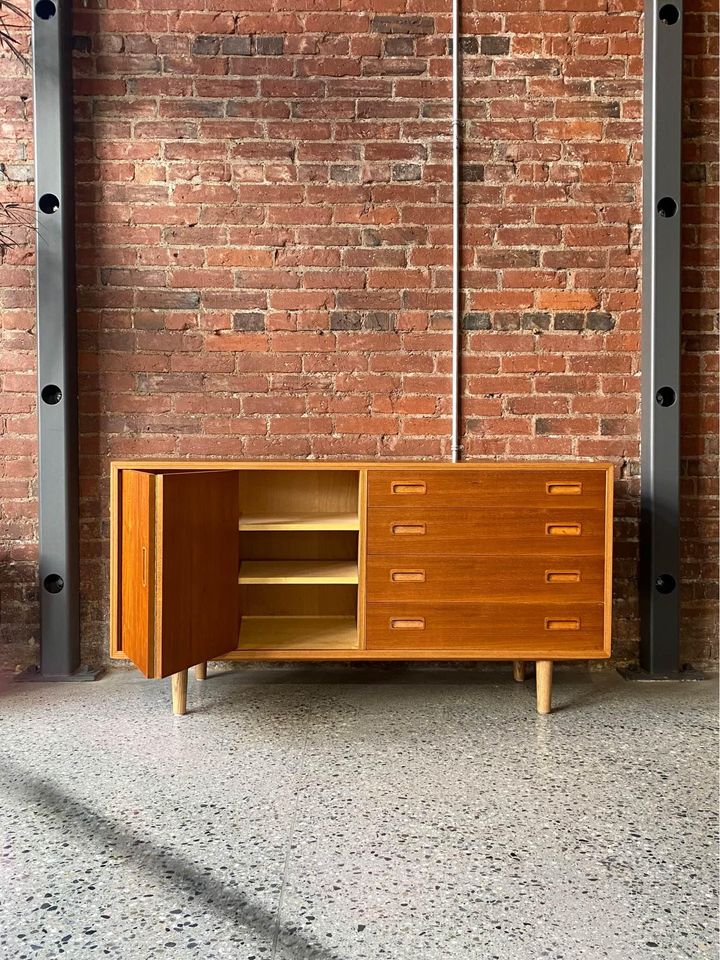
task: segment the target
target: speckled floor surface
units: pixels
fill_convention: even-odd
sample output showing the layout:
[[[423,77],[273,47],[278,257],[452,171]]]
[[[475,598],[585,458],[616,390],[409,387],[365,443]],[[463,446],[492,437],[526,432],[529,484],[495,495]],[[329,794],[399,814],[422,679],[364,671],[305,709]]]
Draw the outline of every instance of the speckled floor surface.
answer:
[[[509,675],[460,670],[362,669],[335,667],[212,673],[205,683],[190,682],[188,716],[172,718],[167,685],[121,670],[94,684],[4,684],[0,693],[0,957],[12,960],[99,957],[144,960],[159,957],[246,960],[645,960],[716,958],[717,689],[714,682],[652,685],[626,683],[615,674],[559,673],[552,717],[535,715],[532,683],[514,685]]]

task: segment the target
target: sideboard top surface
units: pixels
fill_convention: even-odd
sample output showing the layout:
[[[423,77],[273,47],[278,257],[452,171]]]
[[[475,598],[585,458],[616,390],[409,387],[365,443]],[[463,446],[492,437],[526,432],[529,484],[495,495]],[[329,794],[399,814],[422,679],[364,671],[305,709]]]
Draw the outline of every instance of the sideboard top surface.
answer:
[[[429,470],[443,469],[480,470],[612,470],[615,465],[606,461],[564,460],[520,460],[504,461],[480,460],[455,463],[448,461],[426,460],[369,461],[363,460],[299,460],[295,461],[279,460],[195,460],[166,459],[162,460],[117,460],[110,462],[113,470],[230,470],[235,469],[280,470],[371,469],[392,470],[414,468]]]

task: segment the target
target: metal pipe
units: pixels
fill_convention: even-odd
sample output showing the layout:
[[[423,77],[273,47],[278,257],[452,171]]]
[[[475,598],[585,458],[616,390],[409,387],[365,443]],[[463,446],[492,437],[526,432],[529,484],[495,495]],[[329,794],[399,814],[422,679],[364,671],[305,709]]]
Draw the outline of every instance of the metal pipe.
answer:
[[[452,409],[451,445],[452,462],[458,462],[461,456],[460,425],[461,357],[461,312],[460,279],[461,260],[460,239],[460,159],[461,137],[460,108],[460,0],[452,0],[452,215],[453,219],[452,246]]]

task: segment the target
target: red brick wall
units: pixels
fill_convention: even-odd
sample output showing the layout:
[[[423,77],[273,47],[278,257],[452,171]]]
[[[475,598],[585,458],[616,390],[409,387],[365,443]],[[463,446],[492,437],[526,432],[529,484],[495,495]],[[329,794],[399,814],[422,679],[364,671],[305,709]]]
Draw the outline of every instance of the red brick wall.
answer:
[[[107,643],[108,463],[114,456],[448,458],[450,376],[449,0],[247,0],[232,11],[216,0],[108,0],[105,9],[77,9],[75,63],[81,414],[83,629],[85,659],[103,661]],[[637,570],[642,44],[639,0],[540,0],[534,4],[477,0],[464,22],[464,119],[465,453],[468,458],[605,458],[617,463],[615,655],[633,659],[637,642]],[[687,20],[684,480],[685,659],[706,660],[715,655],[717,576],[708,545],[716,503],[717,295],[717,141],[713,49],[718,21],[707,0],[691,0]],[[32,660],[37,615],[35,588],[36,533],[32,277],[30,253],[11,249],[2,270],[2,525],[2,660],[14,665]],[[28,83],[6,57],[2,60],[4,192],[30,201]]]

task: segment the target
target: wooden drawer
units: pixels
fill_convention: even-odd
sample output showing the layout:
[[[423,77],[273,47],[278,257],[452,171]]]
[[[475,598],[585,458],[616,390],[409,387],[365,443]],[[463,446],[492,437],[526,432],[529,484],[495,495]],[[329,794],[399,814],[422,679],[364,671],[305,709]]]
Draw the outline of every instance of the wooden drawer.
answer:
[[[476,508],[484,510],[519,505],[528,508],[585,507],[604,508],[607,473],[603,470],[579,470],[569,465],[567,469],[535,469],[475,470],[455,467],[443,470],[422,468],[377,469],[368,471],[368,500],[370,508],[385,506],[419,506],[423,504],[433,507],[452,508]]]
[[[403,563],[394,558],[373,556],[367,560],[366,587],[368,602],[399,601],[525,601],[529,599],[550,603],[587,602],[603,603],[604,575],[604,557],[564,557],[562,563],[551,557],[480,557],[423,556]]]
[[[366,643],[368,650],[411,650],[472,651],[485,658],[543,659],[603,656],[603,604],[483,603],[399,603],[371,603],[367,604]]]
[[[553,509],[500,508],[486,512],[472,510],[448,509],[444,506],[405,506],[368,509],[368,555],[389,555],[399,557],[456,554],[480,556],[603,556],[605,538],[603,510],[579,508],[572,511]]]

